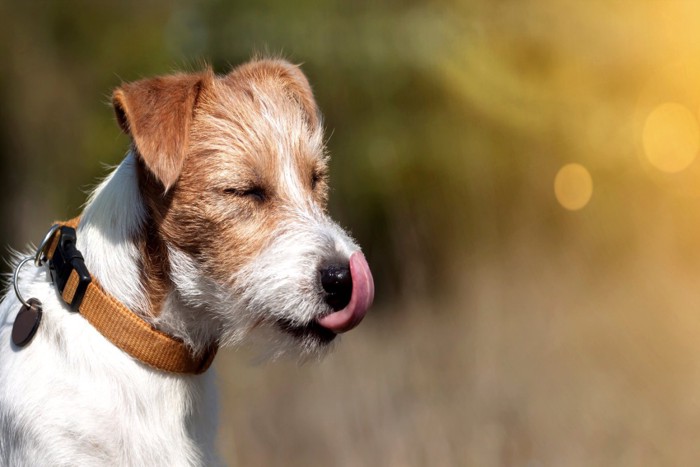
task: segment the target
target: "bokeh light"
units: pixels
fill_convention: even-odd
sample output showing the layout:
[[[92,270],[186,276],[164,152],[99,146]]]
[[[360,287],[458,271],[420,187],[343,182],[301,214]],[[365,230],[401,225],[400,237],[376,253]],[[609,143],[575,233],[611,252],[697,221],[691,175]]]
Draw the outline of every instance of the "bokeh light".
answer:
[[[679,172],[687,168],[694,160],[700,147],[700,129],[696,118],[688,108],[678,103],[668,102],[657,106],[647,117],[643,131],[643,145],[646,156],[651,164],[656,168],[664,172],[671,173]]]
[[[563,166],[558,172],[554,181],[554,191],[557,201],[565,208],[573,211],[581,209],[587,205],[591,198],[593,190],[592,178],[588,170],[580,164],[573,163]]]

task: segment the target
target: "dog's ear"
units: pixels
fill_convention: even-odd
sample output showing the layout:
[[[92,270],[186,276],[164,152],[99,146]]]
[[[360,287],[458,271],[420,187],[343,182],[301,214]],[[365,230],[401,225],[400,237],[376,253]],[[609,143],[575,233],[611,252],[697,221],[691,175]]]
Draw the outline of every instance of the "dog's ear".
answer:
[[[272,66],[279,75],[284,80],[286,88],[290,93],[304,109],[309,119],[310,125],[314,128],[319,124],[320,116],[319,110],[313,95],[313,92],[310,83],[298,65],[294,65],[284,60],[277,60],[272,62]]]
[[[117,120],[122,130],[131,137],[138,153],[147,167],[163,185],[166,191],[173,186],[179,177],[188,145],[189,131],[198,98],[203,88],[214,78],[209,70],[201,73],[176,75],[146,79],[124,84],[113,92],[112,101]]]
[[[233,70],[228,76],[234,78],[241,75],[250,77],[254,79],[259,76],[268,77],[273,76],[280,79],[285,89],[289,94],[304,110],[311,128],[315,128],[320,122],[320,113],[314,98],[311,86],[309,82],[299,66],[282,59],[261,59],[249,62]]]

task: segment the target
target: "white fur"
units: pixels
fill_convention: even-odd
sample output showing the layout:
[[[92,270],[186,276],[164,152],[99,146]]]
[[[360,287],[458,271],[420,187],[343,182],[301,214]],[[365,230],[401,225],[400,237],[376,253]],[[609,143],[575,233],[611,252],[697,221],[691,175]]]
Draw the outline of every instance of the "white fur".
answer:
[[[52,285],[45,268],[38,269],[27,264],[18,281],[24,295],[42,300],[44,313],[39,331],[27,347],[18,349],[10,343],[11,327],[21,305],[13,293],[7,293],[0,306],[0,464],[10,466],[183,466],[216,464],[214,441],[217,412],[213,370],[199,376],[177,376],[154,370],[137,362],[111,344],[80,316],[68,310]],[[133,305],[144,303],[143,291],[139,288],[135,246],[128,241],[143,220],[143,208],[135,182],[134,158],[130,155],[97,190],[88,205],[78,233],[78,247],[84,251],[87,266],[106,289],[126,304]]]
[[[264,354],[262,358],[276,358],[287,354],[304,358],[323,355],[329,348],[300,344],[298,339],[277,331],[275,321],[279,318],[285,318],[297,324],[308,323],[319,314],[317,310],[327,308],[317,286],[317,267],[322,258],[348,258],[358,248],[342,229],[317,210],[314,216],[301,217],[286,223],[271,235],[273,239],[264,251],[231,279],[235,287],[216,283],[201,273],[195,261],[183,252],[170,248],[170,256],[172,276],[175,283],[175,291],[170,294],[163,312],[155,321],[159,327],[184,338],[194,349],[203,350],[213,334],[217,334],[219,342],[224,346],[234,346],[246,342]]]
[[[213,370],[199,376],[179,376],[156,371],[137,362],[111,344],[80,316],[69,311],[58,295],[45,269],[27,265],[21,274],[19,284],[24,295],[42,300],[44,315],[39,331],[28,346],[19,350],[9,343],[12,325],[21,305],[13,293],[7,293],[0,306],[0,464],[9,466],[100,465],[139,466],[181,466],[217,464],[214,449],[216,406]],[[290,161],[279,183],[292,193],[293,204],[261,253],[222,285],[205,276],[193,258],[171,246],[169,250],[174,287],[157,318],[146,316],[162,329],[184,339],[196,352],[213,340],[225,345],[239,344],[245,340],[264,341],[265,352],[273,357],[301,350],[302,357],[322,353],[327,346],[312,345],[280,331],[275,321],[281,317],[299,325],[311,321],[325,305],[318,287],[317,268],[324,258],[347,258],[359,248],[346,233],[304,195]],[[133,241],[143,224],[146,212],[138,190],[134,155],[130,155],[97,189],[87,204],[78,232],[78,248],[83,251],[87,267],[107,291],[134,310],[147,310],[148,300],[139,281],[139,250]],[[289,149],[280,148],[281,156]]]

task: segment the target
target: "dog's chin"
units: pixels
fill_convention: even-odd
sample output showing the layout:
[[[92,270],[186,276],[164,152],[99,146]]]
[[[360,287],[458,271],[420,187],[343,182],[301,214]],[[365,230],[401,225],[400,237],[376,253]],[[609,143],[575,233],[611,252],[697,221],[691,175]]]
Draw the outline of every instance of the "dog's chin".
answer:
[[[323,327],[315,321],[302,324],[298,324],[291,320],[282,318],[276,321],[276,326],[283,332],[304,343],[313,343],[320,347],[329,345],[334,340],[337,334],[330,330]]]
[[[314,321],[302,324],[290,319],[281,318],[261,320],[233,345],[241,346],[251,353],[254,361],[259,362],[282,360],[295,360],[299,363],[318,361],[327,355],[335,346],[337,334],[321,326]]]

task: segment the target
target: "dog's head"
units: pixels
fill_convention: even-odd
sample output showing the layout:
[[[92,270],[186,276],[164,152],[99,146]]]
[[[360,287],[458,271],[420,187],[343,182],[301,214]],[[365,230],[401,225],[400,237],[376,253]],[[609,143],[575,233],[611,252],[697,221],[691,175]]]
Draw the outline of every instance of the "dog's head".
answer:
[[[370,270],[357,244],[327,216],[327,159],[319,113],[308,82],[299,68],[283,60],[257,60],[241,66],[224,76],[216,76],[210,71],[147,79],[123,85],[114,92],[113,103],[119,124],[131,138],[139,163],[139,188],[149,216],[142,233],[142,280],[149,295],[150,311],[163,326],[175,331],[198,349],[215,339],[224,345],[240,342],[246,336],[263,336],[273,355],[301,349],[302,354],[312,354],[326,347],[336,335],[358,325],[373,300],[374,288]]]

